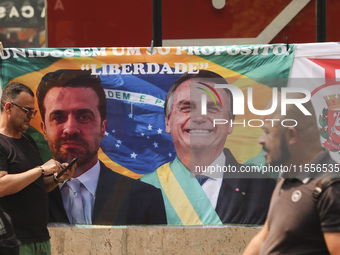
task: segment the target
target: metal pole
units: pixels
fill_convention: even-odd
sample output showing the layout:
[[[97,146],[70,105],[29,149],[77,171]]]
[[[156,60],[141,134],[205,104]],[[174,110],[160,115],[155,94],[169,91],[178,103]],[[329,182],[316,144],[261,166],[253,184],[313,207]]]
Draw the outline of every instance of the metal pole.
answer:
[[[153,0],[153,46],[158,47],[162,47],[162,0]]]
[[[326,0],[317,0],[316,5],[316,13],[317,31],[317,42],[326,42],[326,4]]]

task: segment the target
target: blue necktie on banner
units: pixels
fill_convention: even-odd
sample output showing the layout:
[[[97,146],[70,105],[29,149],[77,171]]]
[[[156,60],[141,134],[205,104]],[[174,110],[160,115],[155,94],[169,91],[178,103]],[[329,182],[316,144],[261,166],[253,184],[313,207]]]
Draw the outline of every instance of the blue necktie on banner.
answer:
[[[203,184],[210,178],[208,176],[202,175],[195,175],[196,178],[200,185],[203,186]]]
[[[84,214],[82,198],[80,190],[80,185],[82,185],[80,181],[76,179],[72,179],[65,183],[69,188],[69,194],[70,202],[71,208],[70,206],[71,223],[74,224],[86,224],[85,216]]]

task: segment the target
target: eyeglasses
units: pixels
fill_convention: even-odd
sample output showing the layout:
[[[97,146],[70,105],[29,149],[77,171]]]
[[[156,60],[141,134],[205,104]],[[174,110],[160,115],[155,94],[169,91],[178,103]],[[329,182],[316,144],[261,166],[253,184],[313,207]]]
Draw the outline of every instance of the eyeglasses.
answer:
[[[38,110],[33,109],[35,108],[23,107],[13,102],[9,102],[12,104],[20,108],[26,113],[28,117],[34,117],[36,115],[37,111]]]

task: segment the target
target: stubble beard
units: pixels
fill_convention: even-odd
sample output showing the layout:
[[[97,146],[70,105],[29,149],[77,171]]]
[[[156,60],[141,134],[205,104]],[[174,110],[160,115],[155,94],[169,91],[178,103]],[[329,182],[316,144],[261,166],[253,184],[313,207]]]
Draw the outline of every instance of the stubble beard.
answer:
[[[51,150],[53,157],[53,158],[61,163],[70,163],[74,158],[78,157],[77,166],[80,167],[92,161],[94,157],[98,154],[98,150],[91,151],[87,150],[81,152],[77,149],[68,148],[67,150],[62,150],[61,148],[61,144],[59,143],[52,147],[55,148]]]

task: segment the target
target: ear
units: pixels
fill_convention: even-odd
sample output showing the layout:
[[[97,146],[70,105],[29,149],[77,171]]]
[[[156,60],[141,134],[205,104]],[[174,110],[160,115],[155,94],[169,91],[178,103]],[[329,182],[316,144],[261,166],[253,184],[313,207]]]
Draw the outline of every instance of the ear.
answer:
[[[165,120],[166,131],[169,135],[171,133],[170,124],[170,116],[166,117]]]
[[[40,124],[40,125],[44,135],[45,139],[47,140],[46,135],[46,127],[44,122],[42,120]]]
[[[233,127],[230,120],[229,120],[227,128],[227,131],[228,135],[232,133],[233,131]]]
[[[7,102],[4,107],[4,110],[8,112],[10,111],[11,107],[11,103],[9,102]]]
[[[287,144],[292,145],[296,144],[298,142],[298,138],[299,138],[297,130],[293,127],[288,127],[286,133]]]
[[[102,140],[105,136],[105,132],[107,127],[107,120],[104,120],[101,125],[101,138]]]

